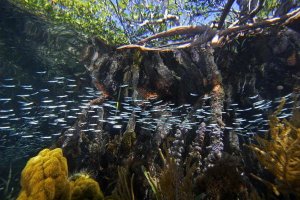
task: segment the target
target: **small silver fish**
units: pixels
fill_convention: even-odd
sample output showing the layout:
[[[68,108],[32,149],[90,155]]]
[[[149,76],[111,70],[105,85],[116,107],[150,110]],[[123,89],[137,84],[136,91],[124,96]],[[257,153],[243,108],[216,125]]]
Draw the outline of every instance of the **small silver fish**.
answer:
[[[124,84],[119,86],[120,88],[124,88],[130,86],[128,84]]]
[[[40,89],[41,92],[49,92],[51,90],[47,89]]]
[[[15,88],[17,86],[15,85],[6,85],[2,84],[1,87],[8,88]]]
[[[247,97],[250,99],[254,99],[258,97],[259,95],[258,94],[253,96]]]
[[[35,73],[39,74],[46,74],[48,72],[46,71],[39,71]]]
[[[113,128],[117,129],[121,129],[122,127],[122,125],[115,124],[114,126],[113,124]]]
[[[52,103],[54,101],[52,100],[44,100],[41,102],[46,103]]]
[[[16,95],[16,96],[21,97],[30,97],[30,94],[24,94],[20,95]]]
[[[11,98],[0,98],[0,101],[11,101]]]
[[[9,110],[0,110],[0,113],[4,113],[13,112],[15,110],[11,109],[7,109]]]
[[[72,87],[70,88],[74,87],[77,87],[77,85],[71,84],[72,85],[67,85],[67,87]]]
[[[263,104],[265,101],[266,100],[262,100],[260,101],[254,102],[253,105],[255,106]]]
[[[57,98],[65,98],[69,96],[67,95],[60,95],[62,96],[57,96]]]

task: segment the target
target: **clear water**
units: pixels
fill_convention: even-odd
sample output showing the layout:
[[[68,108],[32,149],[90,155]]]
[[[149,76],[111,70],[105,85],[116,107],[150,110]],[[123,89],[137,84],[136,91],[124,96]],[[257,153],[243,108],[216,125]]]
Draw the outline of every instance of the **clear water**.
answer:
[[[64,28],[57,27],[54,31],[45,25],[41,27],[40,21],[21,15],[11,16],[9,11],[0,13],[0,119],[0,200],[10,193],[15,195],[19,190],[20,173],[29,158],[33,156],[41,149],[50,146],[65,130],[71,130],[78,116],[87,111],[90,101],[102,95],[92,84],[90,76],[83,66],[74,59],[78,55],[71,50],[84,46],[84,42],[80,42],[80,37]],[[136,115],[137,126],[153,133],[160,123],[165,123],[170,129],[176,127],[183,127],[187,129],[195,129],[203,122],[207,122],[207,131],[214,128],[215,124],[209,124],[211,113],[209,102],[209,97],[204,97],[204,105],[200,108],[194,108],[191,104],[175,105],[171,102],[164,102],[157,99],[149,101],[135,102],[129,97],[118,103],[122,109],[117,108],[117,100],[106,101],[103,105],[107,110],[107,115],[103,122],[109,124],[113,131],[121,131],[126,125],[133,110]],[[262,134],[268,131],[268,116],[280,104],[281,96],[271,100],[261,98],[257,95],[245,97],[249,102],[247,106],[241,106],[237,103],[233,102],[224,109],[224,113],[235,113],[235,117],[230,124],[226,124],[225,131],[234,130],[239,136],[248,140],[255,134]],[[295,94],[283,94],[287,103],[278,118],[290,118],[295,101]],[[166,111],[167,115],[157,117],[156,112]],[[46,31],[47,35],[40,35],[42,31]],[[90,128],[85,131],[97,131]],[[191,94],[192,97],[198,94]]]

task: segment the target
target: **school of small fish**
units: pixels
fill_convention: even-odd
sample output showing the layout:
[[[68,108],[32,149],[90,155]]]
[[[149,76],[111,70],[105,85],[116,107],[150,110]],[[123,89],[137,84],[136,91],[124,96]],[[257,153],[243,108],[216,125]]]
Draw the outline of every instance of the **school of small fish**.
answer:
[[[50,79],[46,79],[41,83],[35,84],[21,83],[10,77],[0,80],[0,151],[0,157],[13,160],[27,156],[27,149],[41,148],[50,144],[66,130],[71,130],[78,116],[87,111],[92,118],[107,124],[115,131],[123,131],[132,113],[134,113],[138,127],[147,131],[156,132],[158,125],[164,124],[169,129],[178,127],[188,129],[195,129],[203,122],[207,123],[206,131],[213,129],[216,124],[210,123],[211,111],[209,103],[210,97],[206,95],[202,97],[203,105],[196,107],[190,104],[177,105],[157,99],[143,100],[134,99],[131,97],[126,97],[119,101],[115,100],[107,100],[101,105],[90,105],[90,101],[102,95],[94,87],[89,87],[90,81],[80,78],[88,86],[78,85],[76,79],[67,77],[54,77]],[[265,100],[260,98],[259,94],[247,97],[250,103],[248,107],[242,107],[236,103],[232,103],[224,108],[223,114],[234,113],[234,117],[231,123],[226,123],[224,130],[232,130],[242,137],[250,137],[256,134],[268,132],[268,115],[274,111],[281,101],[281,97],[272,100]],[[295,98],[296,94],[291,93],[283,96],[286,100],[286,104],[278,118],[290,118],[295,104]],[[89,123],[83,131],[99,132],[98,131],[95,123]],[[108,113],[104,119],[94,110],[103,107]],[[45,76],[46,71],[36,72],[35,76]],[[127,85],[120,85],[120,89],[130,86]],[[198,97],[198,94],[190,93],[191,96]],[[19,151],[18,156],[16,156],[15,150]],[[163,110],[165,114],[159,115]]]
[[[2,159],[13,160],[21,159],[34,149],[49,145],[56,138],[60,135],[63,130],[69,128],[73,124],[81,110],[88,105],[90,100],[97,98],[101,94],[93,88],[88,86],[90,81],[85,78],[55,77],[48,78],[47,71],[39,71],[32,75],[39,78],[43,82],[22,83],[12,77],[7,77],[0,80],[0,155]],[[80,83],[87,82],[85,86]],[[0,162],[5,164],[10,162]]]

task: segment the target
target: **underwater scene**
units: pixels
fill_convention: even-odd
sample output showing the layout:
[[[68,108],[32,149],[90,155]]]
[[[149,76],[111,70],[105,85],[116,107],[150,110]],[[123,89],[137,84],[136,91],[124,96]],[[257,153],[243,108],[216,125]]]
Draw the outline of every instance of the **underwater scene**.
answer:
[[[119,38],[120,45],[115,39],[91,36],[84,25],[81,31],[67,20],[59,23],[47,19],[53,10],[47,7],[47,15],[38,15],[30,10],[40,3],[20,0],[2,0],[0,7],[0,199],[37,200],[89,200],[103,199],[118,200],[164,200],[281,199],[285,200],[300,199],[300,25],[300,11],[297,4],[286,13],[265,21],[252,30],[253,25],[239,24],[237,33],[235,27],[222,30],[199,26],[188,27],[189,34],[198,31],[193,41],[186,48],[176,37],[171,45],[163,39],[149,43],[165,34],[174,34],[163,29],[155,30],[152,35],[145,31],[146,39],[139,41],[139,30],[124,32],[135,36],[128,44]],[[54,8],[61,3],[60,8],[68,10],[68,1],[45,1],[47,5]],[[124,10],[121,1],[110,1]],[[153,26],[153,20],[139,26]],[[86,10],[79,7],[79,11],[84,14]],[[234,9],[241,4],[232,4]],[[176,30],[176,35],[183,30]],[[126,5],[132,6],[129,0]],[[193,37],[188,35],[184,39]]]

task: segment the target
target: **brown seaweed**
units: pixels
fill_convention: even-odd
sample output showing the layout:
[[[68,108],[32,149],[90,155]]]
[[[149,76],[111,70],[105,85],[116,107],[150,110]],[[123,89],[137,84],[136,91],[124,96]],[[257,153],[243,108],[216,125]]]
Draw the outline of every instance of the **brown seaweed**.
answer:
[[[294,127],[291,123],[286,120],[279,120],[276,116],[280,111],[284,104],[283,100],[278,110],[274,114],[270,116],[270,126],[269,135],[270,139],[260,137],[256,137],[256,141],[258,142],[258,145],[253,144],[248,146],[253,150],[256,155],[259,162],[263,166],[269,171],[276,177],[276,182],[272,183],[261,178],[258,178],[272,188],[273,192],[277,195],[281,194],[288,194],[292,193],[299,197],[300,191],[300,128]]]

